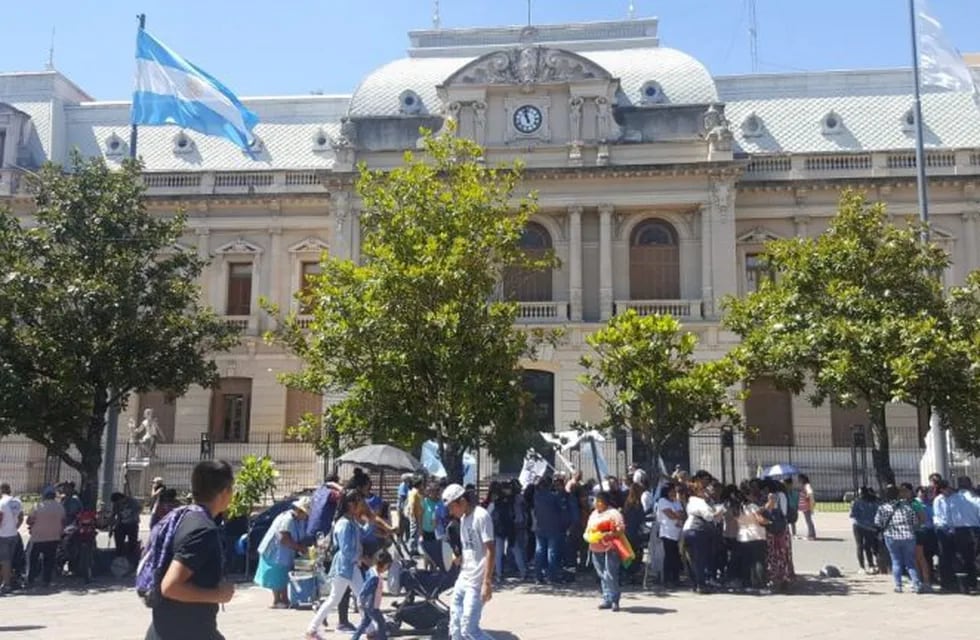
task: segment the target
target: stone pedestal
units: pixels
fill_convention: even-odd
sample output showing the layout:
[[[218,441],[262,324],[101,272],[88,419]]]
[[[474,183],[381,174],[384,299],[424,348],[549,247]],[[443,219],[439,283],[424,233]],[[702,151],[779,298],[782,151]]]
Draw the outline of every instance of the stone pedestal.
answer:
[[[135,458],[124,462],[122,466],[125,490],[128,494],[142,500],[149,499],[153,477],[163,476],[163,463],[155,459],[145,458]]]

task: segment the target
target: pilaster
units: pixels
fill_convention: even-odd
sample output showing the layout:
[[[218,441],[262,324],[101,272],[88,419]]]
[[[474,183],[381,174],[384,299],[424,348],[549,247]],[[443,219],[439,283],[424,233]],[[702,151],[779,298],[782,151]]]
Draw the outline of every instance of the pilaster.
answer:
[[[613,314],[613,273],[612,250],[612,217],[614,209],[612,204],[602,204],[598,206],[600,226],[599,231],[599,255],[600,259],[599,288],[600,320],[605,321],[609,320]]]
[[[581,226],[582,206],[572,206],[568,208],[569,226],[569,286],[570,318],[571,322],[581,322],[583,317],[582,286],[582,235]]]

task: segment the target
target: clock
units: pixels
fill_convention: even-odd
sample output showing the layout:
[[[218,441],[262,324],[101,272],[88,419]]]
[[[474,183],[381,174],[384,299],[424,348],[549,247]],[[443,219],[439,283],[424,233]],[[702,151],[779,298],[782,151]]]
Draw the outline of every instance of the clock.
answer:
[[[513,120],[513,124],[516,130],[525,134],[530,134],[536,132],[541,126],[543,122],[543,116],[541,111],[538,107],[531,105],[524,105],[519,107],[514,111]]]

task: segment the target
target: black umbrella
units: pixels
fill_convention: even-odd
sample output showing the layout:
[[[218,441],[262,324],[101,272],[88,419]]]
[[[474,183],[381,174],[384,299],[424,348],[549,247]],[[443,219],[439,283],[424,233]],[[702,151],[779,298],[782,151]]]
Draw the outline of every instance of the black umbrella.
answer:
[[[375,444],[364,446],[350,451],[336,460],[340,464],[351,464],[364,467],[368,469],[377,471],[416,472],[422,468],[421,463],[413,455],[390,445]]]

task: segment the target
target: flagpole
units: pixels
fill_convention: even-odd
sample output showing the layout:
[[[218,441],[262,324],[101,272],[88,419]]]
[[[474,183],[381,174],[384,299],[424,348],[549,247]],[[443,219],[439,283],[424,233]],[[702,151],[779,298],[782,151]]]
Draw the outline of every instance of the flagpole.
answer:
[[[924,145],[924,129],[921,100],[921,78],[916,6],[916,0],[908,0],[912,47],[914,86],[915,149],[917,176],[917,189],[920,221],[922,225],[921,239],[924,244],[929,242],[930,238],[928,200],[928,189]],[[939,473],[943,478],[947,478],[949,473],[946,440],[940,416],[934,408],[930,408],[929,425],[926,446],[933,454],[931,465],[935,473]]]
[[[130,158],[135,159],[137,156],[138,127],[135,123],[131,125],[129,152]],[[140,32],[145,29],[146,19],[146,15],[141,13],[137,15],[139,27],[138,28]]]

